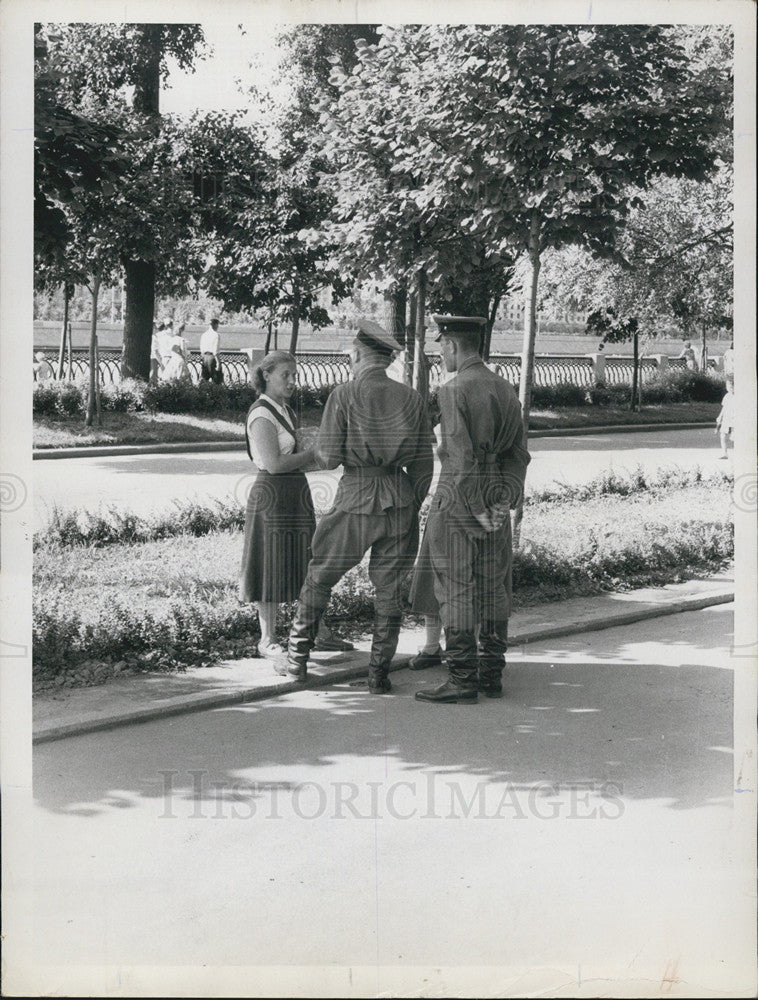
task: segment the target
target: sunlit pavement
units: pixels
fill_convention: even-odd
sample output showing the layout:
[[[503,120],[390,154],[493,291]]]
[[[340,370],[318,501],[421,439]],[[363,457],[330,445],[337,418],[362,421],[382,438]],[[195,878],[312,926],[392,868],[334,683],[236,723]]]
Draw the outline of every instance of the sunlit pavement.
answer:
[[[242,504],[255,474],[244,451],[200,454],[118,456],[35,461],[33,466],[35,531],[48,522],[52,508],[93,510],[110,506],[142,514],[170,508],[174,501],[236,497]],[[648,472],[662,466],[701,467],[707,471],[731,469],[731,461],[719,461],[718,439],[711,428],[691,430],[645,432],[553,438],[536,438],[529,444],[533,457],[528,473],[527,488],[534,490],[556,482],[583,483],[607,469],[624,470],[640,466]],[[328,507],[339,477],[338,471],[309,474],[315,504]]]
[[[596,981],[645,982],[670,996],[749,995],[754,899],[749,877],[754,846],[750,829],[735,833],[744,796],[735,795],[732,722],[731,605],[511,650],[506,699],[456,707],[414,702],[413,690],[441,679],[435,672],[392,674],[396,695],[374,698],[355,684],[44,744],[35,749],[34,870],[34,960],[65,983],[75,966],[235,966],[249,995],[290,995],[286,978],[260,989],[263,966],[344,966],[344,992],[409,991],[446,996],[462,967],[476,966],[458,989],[468,994],[485,970],[522,990],[537,983],[519,970],[544,970],[538,986],[580,995],[635,995]],[[305,969],[302,989],[315,988]]]

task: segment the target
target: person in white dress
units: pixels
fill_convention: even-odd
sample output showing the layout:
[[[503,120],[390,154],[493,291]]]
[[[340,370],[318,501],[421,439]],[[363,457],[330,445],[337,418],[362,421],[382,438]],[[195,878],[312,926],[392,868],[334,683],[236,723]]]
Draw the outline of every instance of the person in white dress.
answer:
[[[190,374],[187,360],[188,356],[186,343],[183,334],[185,324],[181,324],[173,334],[168,342],[169,351],[168,358],[165,362],[161,377],[161,381],[190,380]]]
[[[720,440],[721,450],[720,459],[728,459],[727,443],[733,434],[734,424],[734,395],[732,386],[727,382],[727,390],[725,395],[722,400],[722,407],[716,422],[716,432],[719,436]]]

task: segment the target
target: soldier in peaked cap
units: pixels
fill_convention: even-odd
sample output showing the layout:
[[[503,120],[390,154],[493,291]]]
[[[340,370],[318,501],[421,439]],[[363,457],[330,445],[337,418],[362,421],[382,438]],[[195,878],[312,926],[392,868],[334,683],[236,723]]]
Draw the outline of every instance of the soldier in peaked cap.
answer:
[[[494,698],[501,695],[509,611],[512,544],[509,512],[521,496],[529,460],[519,402],[513,387],[486,367],[477,351],[483,326],[487,321],[478,317],[432,316],[440,330],[441,352],[446,369],[456,376],[440,387],[438,397],[441,415],[440,475],[426,527],[425,544],[433,575],[433,587],[445,633],[449,679],[439,687],[416,692],[416,699],[437,702],[476,702],[479,691]]]
[[[335,387],[327,401],[316,445],[323,468],[344,467],[333,508],[322,517],[312,541],[312,557],[300,595],[289,639],[287,662],[278,664],[277,671],[305,680],[308,655],[314,643],[319,620],[328,602],[332,588],[347,570],[358,564],[370,548],[369,576],[375,588],[375,618],[369,670],[369,688],[372,693],[386,693],[392,688],[387,673],[396,648],[401,621],[400,585],[412,567],[418,543],[418,512],[431,482],[433,471],[432,435],[423,401],[416,391],[387,377],[386,369],[401,346],[375,322],[361,319],[351,353],[352,381]]]

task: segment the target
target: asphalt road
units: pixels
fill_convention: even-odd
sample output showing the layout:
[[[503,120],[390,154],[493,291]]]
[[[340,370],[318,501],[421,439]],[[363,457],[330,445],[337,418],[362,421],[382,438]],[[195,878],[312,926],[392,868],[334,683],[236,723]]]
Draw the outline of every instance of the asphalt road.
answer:
[[[396,695],[379,699],[350,684],[40,745],[36,749],[29,866],[15,877],[34,896],[28,929],[34,963],[63,991],[89,974],[127,994],[146,967],[159,965],[200,985],[204,966],[233,966],[237,995],[461,995],[642,996],[754,995],[749,971],[754,960],[753,833],[737,822],[745,796],[734,796],[732,624],[730,605],[511,650],[506,700],[438,707],[413,701],[412,692],[437,676],[393,673]],[[276,980],[264,980],[265,967],[280,967]],[[106,962],[110,978],[96,971]]]
[[[243,503],[255,474],[244,450],[236,452],[79,458],[34,461],[34,530],[47,523],[52,508],[92,510],[112,506],[142,514],[169,507],[176,500],[221,498],[235,496]],[[648,471],[661,466],[700,466],[707,470],[725,467],[726,463],[718,460],[718,440],[711,427],[694,430],[662,430],[623,434],[604,434],[557,438],[536,438],[529,444],[533,458],[528,472],[527,489],[539,488],[554,482],[573,483],[587,481],[607,469],[632,469],[639,465]],[[336,488],[340,472],[322,472],[309,475],[316,505],[327,506]]]

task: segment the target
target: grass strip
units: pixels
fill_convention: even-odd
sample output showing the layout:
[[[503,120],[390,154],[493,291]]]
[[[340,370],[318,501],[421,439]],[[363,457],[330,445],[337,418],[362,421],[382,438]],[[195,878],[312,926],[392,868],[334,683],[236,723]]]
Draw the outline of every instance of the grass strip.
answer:
[[[34,572],[34,679],[37,687],[70,686],[97,683],[123,671],[172,670],[192,665],[208,665],[222,658],[254,655],[258,630],[255,610],[236,601],[236,578],[242,547],[238,530],[211,531],[189,543],[185,537],[169,537],[138,544],[116,544],[102,547],[50,546],[37,549]],[[513,558],[514,608],[591,593],[675,582],[721,570],[732,561],[734,547],[728,486],[702,482],[666,491],[654,498],[645,490],[631,496],[601,495],[590,499],[535,504],[524,523],[524,542]],[[335,589],[326,620],[347,632],[364,630],[373,616],[373,593],[364,564],[349,572]],[[279,628],[287,629],[294,607],[280,608]]]
[[[113,508],[94,513],[83,511],[62,511],[54,506],[47,528],[34,534],[33,545],[35,550],[49,546],[72,546],[81,545],[101,547],[109,545],[142,543],[183,535],[199,537],[214,531],[241,530],[244,526],[244,508],[232,497],[207,504],[190,501],[177,501],[170,510],[150,517],[145,517]],[[527,493],[527,505],[569,503],[603,497],[647,494],[651,497],[702,484],[716,488],[733,486],[733,475],[729,473],[703,473],[702,468],[662,467],[650,473],[638,466],[627,472],[605,471],[584,484],[558,484]]]

